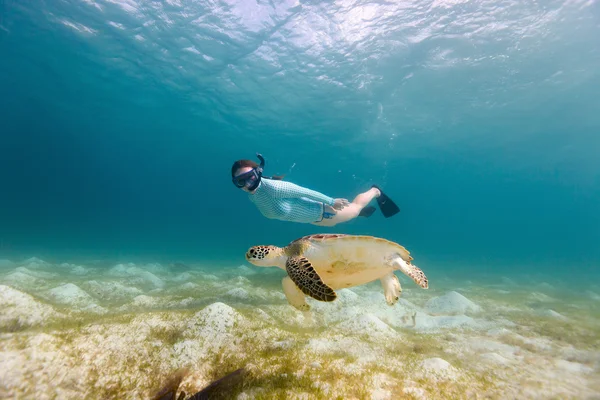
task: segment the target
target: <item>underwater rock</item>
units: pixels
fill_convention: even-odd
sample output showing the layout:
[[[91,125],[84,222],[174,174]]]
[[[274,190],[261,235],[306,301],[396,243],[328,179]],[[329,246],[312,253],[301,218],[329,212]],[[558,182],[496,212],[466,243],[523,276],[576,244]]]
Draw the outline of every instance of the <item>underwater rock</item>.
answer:
[[[287,299],[282,291],[276,290],[272,290],[260,289],[259,294],[260,297],[267,299],[274,299],[282,301],[287,303]]]
[[[572,362],[564,360],[557,360],[555,363],[556,366],[561,369],[572,373],[579,374],[585,374],[592,373],[593,369],[580,363]]]
[[[190,282],[186,282],[179,287],[180,290],[196,290],[200,288],[201,287],[197,284]]]
[[[119,264],[112,268],[108,271],[108,275],[118,277],[127,278],[131,278],[130,282],[134,284],[141,284],[148,283],[155,288],[163,288],[165,284],[163,281],[151,272],[142,269],[135,266],[135,265],[131,263],[129,264]]]
[[[371,392],[371,400],[388,400],[393,398],[392,394],[389,390],[381,389],[383,388],[378,388],[372,391]]]
[[[83,285],[87,290],[99,298],[105,300],[126,300],[142,294],[143,292],[138,288],[126,286],[117,282],[99,282],[94,280],[84,283]]]
[[[262,306],[263,311],[265,311],[271,318],[275,320],[279,323],[286,326],[298,327],[298,328],[306,326],[307,322],[304,314],[286,303],[285,305],[266,305]]]
[[[241,322],[242,316],[229,306],[221,302],[217,302],[210,305],[198,312],[188,321],[186,334],[190,335],[197,338],[202,339],[212,347],[219,347],[222,343],[230,338],[230,332],[236,322]]]
[[[89,273],[88,269],[80,265],[73,264],[67,263],[63,263],[59,265],[59,267],[66,270],[70,270],[70,274],[79,276],[83,276],[88,274]]]
[[[587,296],[591,299],[596,301],[600,301],[600,295],[594,292],[587,290],[589,291],[586,291]]]
[[[311,338],[306,345],[306,349],[316,353],[316,354],[337,353],[347,354],[349,356],[357,358],[359,363],[366,363],[374,361],[379,357],[378,353],[373,351],[373,348],[367,343],[357,338],[347,336],[342,334],[328,338]],[[351,365],[347,365],[345,369],[350,369]]]
[[[126,264],[118,264],[116,265],[108,271],[108,275],[119,277],[126,277],[134,275],[136,275],[138,270],[135,265],[136,264],[130,263]]]
[[[94,303],[87,305],[80,308],[80,311],[85,312],[99,314],[105,314],[109,311],[107,309],[98,305]]]
[[[209,356],[208,350],[203,341],[195,339],[185,339],[173,344],[173,350],[174,360],[172,361],[172,365],[187,365],[191,362],[200,362]]]
[[[15,269],[15,272],[19,272],[42,279],[50,279],[55,277],[57,275],[52,273],[40,271],[34,271],[24,267],[19,267]]]
[[[9,269],[14,268],[15,264],[15,263],[9,260],[5,259],[0,259],[0,269]]]
[[[422,361],[421,366],[428,374],[434,374],[439,377],[450,378],[454,378],[456,375],[456,369],[449,363],[445,360],[440,358],[435,357],[433,358],[429,358]]]
[[[433,316],[420,312],[416,312],[414,319],[414,329],[421,331],[436,331],[440,330],[460,327],[465,328],[471,328],[476,329],[481,327],[473,318],[464,315],[446,316]]]
[[[0,314],[0,329],[17,330],[24,327],[42,324],[48,320],[48,319],[61,316],[61,314],[55,311],[51,306],[41,303],[28,294],[22,292],[4,285],[0,285],[0,310],[3,310]]]
[[[157,298],[145,295],[139,295],[135,297],[134,297],[131,305],[135,307],[144,308],[154,308],[160,305],[161,304],[161,300]]]
[[[54,301],[61,304],[78,307],[83,307],[92,305],[94,301],[90,295],[74,284],[68,283],[54,288],[48,291],[47,295]]]
[[[175,308],[183,308],[188,307],[194,304],[197,300],[191,297],[190,297],[183,299],[178,302],[175,302]]]
[[[89,272],[85,267],[81,266],[74,266],[70,271],[71,274],[79,276],[83,276],[88,274]]]
[[[171,279],[174,282],[187,282],[195,278],[188,272],[184,272]]]
[[[442,296],[433,298],[426,303],[425,307],[429,313],[441,315],[464,314],[469,312],[476,313],[481,311],[481,307],[477,305],[456,291],[452,291]]]
[[[33,269],[46,268],[50,266],[50,264],[38,258],[34,257],[27,259],[19,263],[19,265],[24,266],[28,268]]]
[[[266,323],[271,324],[276,323],[276,322],[270,315],[260,308],[254,308],[253,313],[254,317]]]
[[[390,326],[386,324],[377,317],[371,314],[364,314],[352,319],[348,319],[336,326],[337,329],[345,334],[352,334],[374,336],[386,335],[393,336],[397,334]]]
[[[552,302],[556,300],[547,295],[539,292],[533,292],[527,297],[531,300],[537,302]]]
[[[252,296],[245,290],[241,288],[234,288],[230,290],[224,295],[239,300],[249,300],[254,296]]]
[[[0,358],[0,398],[5,399],[62,399],[83,398],[82,393],[77,391],[77,383],[81,377],[81,369],[71,364],[59,347],[59,343],[54,336],[43,333],[37,333],[23,334],[19,348],[11,351],[2,351]],[[60,375],[60,379],[55,378]],[[65,385],[61,385],[64,381]]]
[[[269,299],[276,299],[282,301],[286,301],[285,295],[279,291],[267,290],[260,288],[253,288],[250,292],[242,288],[234,288],[225,293],[225,295],[237,300],[248,301],[263,301]]]
[[[542,289],[546,290],[551,291],[555,290],[554,286],[546,282],[543,282],[538,285],[538,286],[541,290]]]
[[[245,265],[241,265],[235,269],[236,273],[237,273],[242,276],[255,275],[257,272],[254,270]]]
[[[340,311],[353,306],[359,304],[361,300],[365,300],[364,303],[367,304],[371,303],[371,302],[361,297],[351,290],[349,289],[341,289],[336,291],[337,297],[335,301],[331,302],[323,302],[317,301],[309,297],[307,300],[311,302],[311,307],[318,309],[321,311]]]
[[[507,358],[512,359],[516,354],[520,352],[520,347],[516,346],[509,345],[495,341],[487,339],[481,338],[470,338],[467,342],[468,344],[466,348],[469,350],[477,352],[477,351],[484,352],[493,352],[498,353]]]
[[[169,272],[169,269],[157,263],[148,263],[139,268],[145,271],[147,271],[156,274],[156,273],[161,274],[165,274]]]
[[[364,309],[357,306],[344,306],[343,304],[325,303],[317,303],[311,302],[311,311],[320,315],[324,323],[328,325],[339,323],[345,321],[352,321],[369,311],[369,310]]]
[[[576,362],[586,364],[596,364],[600,368],[600,351],[596,351],[584,350],[577,349],[572,346],[561,348],[561,356],[568,361]]]
[[[506,277],[503,277],[500,279],[503,284],[510,286],[518,286],[516,282],[510,278]]]
[[[360,297],[355,293],[349,289],[341,289],[336,292],[338,297],[334,302],[320,302],[308,297],[307,301],[310,305],[312,311],[321,315],[325,323],[330,324],[353,319],[358,316],[372,311],[372,307],[359,307]],[[370,302],[366,301],[364,302],[367,304]]]
[[[567,319],[566,317],[553,310],[549,309],[547,310],[543,310],[538,312],[537,314],[541,316],[548,317],[564,321],[568,320]]]
[[[487,352],[489,353],[485,353],[481,354],[481,358],[485,361],[486,361],[492,364],[503,365],[508,365],[510,364],[510,360],[496,353],[492,352]]]
[[[312,309],[320,315],[326,324],[333,324],[343,321],[355,319],[360,315],[371,314],[390,326],[397,327],[413,326],[413,322],[411,317],[406,317],[407,314],[414,315],[409,311],[416,307],[411,303],[402,299],[394,306],[389,306],[386,302],[383,293],[361,290],[359,294],[354,290],[346,289],[337,290],[338,297],[334,302],[328,303],[308,300]]]
[[[426,392],[424,389],[416,387],[406,387],[404,388],[403,389],[403,393],[408,395],[412,398],[421,399],[426,399],[427,397]]]
[[[393,398],[391,391],[387,390],[386,387],[389,386],[392,381],[389,376],[383,373],[378,373],[372,377],[372,381],[371,400],[388,400]]]
[[[108,271],[109,275],[117,277],[124,277],[131,278],[131,282],[135,284],[149,284],[155,288],[163,288],[166,284],[153,273],[147,270],[137,267],[132,262],[127,264],[119,264],[115,266]],[[160,269],[154,264],[147,264],[153,266],[155,271]]]
[[[542,338],[530,338],[517,334],[511,335],[518,340],[525,344],[528,349],[538,352],[541,351],[548,351],[552,350],[552,342],[546,339]]]
[[[341,289],[337,291],[336,290],[337,297],[336,302],[340,302],[342,304],[347,305],[351,305],[356,304],[361,301],[360,300],[360,296],[350,289],[345,288],[347,289]]]
[[[39,284],[39,279],[25,273],[17,271],[10,274],[4,277],[1,281],[17,288],[26,289],[33,288]]]
[[[251,284],[251,282],[246,278],[242,276],[238,276],[226,282],[227,285],[232,284],[238,286],[252,285]]]
[[[152,273],[147,271],[143,271],[138,274],[138,279],[135,279],[131,281],[134,283],[147,283],[151,284],[154,288],[160,289],[164,287],[166,285],[165,284],[162,280]]]
[[[501,328],[494,328],[487,331],[487,334],[491,336],[497,336],[508,335],[512,335],[513,333],[512,331],[505,328],[499,327]]]
[[[385,301],[384,295],[379,292],[369,296],[369,305],[368,309],[375,315],[392,327],[399,328],[405,327],[416,328],[416,318],[417,314],[421,309],[412,303],[402,298],[393,306],[389,306]]]

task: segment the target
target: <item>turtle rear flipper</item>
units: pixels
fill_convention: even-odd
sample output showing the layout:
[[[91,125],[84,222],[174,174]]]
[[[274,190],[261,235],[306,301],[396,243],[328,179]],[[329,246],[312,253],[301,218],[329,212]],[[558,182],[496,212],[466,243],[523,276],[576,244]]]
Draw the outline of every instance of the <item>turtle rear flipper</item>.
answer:
[[[305,312],[310,310],[310,305],[306,301],[306,296],[291,279],[288,275],[282,279],[282,285],[284,293],[288,301],[288,303],[300,311]]]
[[[296,256],[292,257],[289,257],[286,263],[286,271],[291,279],[303,293],[319,301],[330,302],[335,300],[337,296],[334,290],[324,283],[308,259],[304,257]]]

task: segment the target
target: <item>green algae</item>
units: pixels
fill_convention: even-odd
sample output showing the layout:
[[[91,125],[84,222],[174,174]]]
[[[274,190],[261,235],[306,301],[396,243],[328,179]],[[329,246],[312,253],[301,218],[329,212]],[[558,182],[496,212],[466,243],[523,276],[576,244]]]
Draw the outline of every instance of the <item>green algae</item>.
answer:
[[[166,307],[135,312],[110,312],[103,315],[70,311],[65,307],[56,308],[67,315],[38,326],[22,326],[15,320],[5,325],[2,347],[25,352],[35,334],[46,333],[57,339],[68,365],[76,365],[86,354],[81,345],[95,336],[97,341],[116,339],[123,332],[135,331],[128,340],[140,342],[142,353],[121,354],[116,351],[105,356],[106,360],[96,365],[83,366],[80,386],[71,388],[86,398],[145,398],[158,388],[162,379],[178,367],[189,366],[196,377],[183,383],[182,387],[188,394],[200,390],[204,384],[240,368],[248,369],[248,375],[242,387],[236,389],[235,394],[244,392],[257,399],[284,399],[303,394],[312,399],[371,399],[372,381],[376,375],[385,375],[388,380],[382,389],[391,392],[394,398],[418,398],[408,389],[419,388],[431,399],[465,398],[502,398],[501,384],[508,378],[489,369],[481,371],[475,370],[476,358],[446,351],[457,339],[450,333],[425,334],[409,329],[395,329],[396,337],[392,339],[373,338],[368,335],[349,335],[377,354],[376,361],[365,361],[341,348],[320,352],[308,349],[310,339],[327,339],[333,336],[331,328],[322,324],[312,327],[288,323],[284,314],[261,320],[256,304],[288,305],[284,300],[272,300],[241,302],[235,308],[245,322],[235,322],[231,330],[234,341],[196,359],[175,360],[174,346],[186,339],[187,321],[197,312],[219,297],[213,293],[209,299],[205,290],[198,293],[165,294],[172,300],[184,299],[189,295],[196,300],[192,305],[175,309]],[[526,292],[496,302],[518,309],[511,311],[497,311],[493,315],[509,319],[519,325],[509,329],[528,338],[547,338],[560,345],[569,344],[581,349],[595,349],[598,345],[597,320],[584,318],[594,308],[575,309],[567,321],[532,315],[529,305],[518,303],[528,298]],[[460,371],[460,378],[440,380],[421,374],[420,363],[426,358],[441,357]],[[506,334],[498,338],[505,343],[511,343],[531,352],[538,349],[516,337]],[[280,277],[272,277],[266,286],[280,291]],[[478,302],[485,297],[485,291],[480,291],[469,299]],[[146,330],[139,329],[150,319],[155,319],[162,324],[149,324]],[[534,388],[541,383],[525,377],[524,382]],[[257,286],[264,282],[257,277],[249,276],[249,281]]]

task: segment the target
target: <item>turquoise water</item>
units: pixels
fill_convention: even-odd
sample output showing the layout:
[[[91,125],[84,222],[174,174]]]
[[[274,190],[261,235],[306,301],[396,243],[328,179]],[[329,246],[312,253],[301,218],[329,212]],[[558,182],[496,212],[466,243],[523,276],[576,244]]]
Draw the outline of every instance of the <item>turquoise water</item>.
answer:
[[[284,243],[304,234],[331,230],[264,219],[230,182],[229,169],[235,159],[266,155],[266,173],[287,173],[287,179],[335,197],[351,198],[374,182],[382,185],[403,211],[388,221],[379,215],[333,228],[335,232],[372,234],[400,241],[430,264],[486,263],[511,268],[517,261],[532,268],[561,268],[562,263],[592,273],[600,259],[600,180],[598,92],[600,85],[599,11],[597,2],[454,3],[417,1],[408,3],[224,2],[47,1],[36,4],[3,1],[0,23],[1,163],[0,231],[4,252],[30,256],[122,255],[237,261],[249,245],[264,242]]]
[[[93,296],[94,303],[113,313],[133,312],[130,303],[136,295],[195,299],[183,306],[163,306],[159,309],[200,309],[213,301],[223,301],[241,311],[226,295],[250,245],[283,244],[311,233],[371,234],[403,244],[428,276],[433,292],[421,292],[408,280],[402,285],[421,307],[431,298],[456,289],[477,303],[494,304],[496,290],[512,292],[507,276],[521,285],[506,309],[544,303],[536,293],[552,296],[551,309],[579,321],[592,321],[584,329],[588,339],[597,333],[600,253],[600,9],[598,1],[414,1],[398,2],[274,0],[270,1],[110,0],[16,1],[0,0],[0,258],[14,263],[0,263],[0,283],[35,296],[38,287],[46,291],[70,282]],[[266,175],[285,174],[287,180],[334,197],[352,198],[376,183],[402,208],[398,215],[386,220],[380,213],[329,228],[266,219],[230,181],[230,165],[239,158],[255,159],[256,151],[266,156]],[[280,294],[281,271],[260,273],[242,286],[248,293],[270,289]],[[133,288],[121,297],[97,293],[93,282],[104,279]],[[165,287],[137,277],[149,262],[163,265],[149,270],[166,283]],[[119,263],[135,263],[137,270],[109,273]],[[266,303],[288,308],[286,301],[274,295]],[[179,294],[177,286],[186,282],[204,287],[194,294],[193,284]],[[212,289],[203,273],[225,283]],[[597,373],[599,361],[579,360]],[[39,300],[61,309],[49,294]],[[73,276],[76,264],[91,272]],[[156,310],[140,300],[142,312]],[[547,292],[534,285],[549,284],[554,288]],[[50,264],[25,261],[34,256]],[[502,310],[496,317],[512,318]]]

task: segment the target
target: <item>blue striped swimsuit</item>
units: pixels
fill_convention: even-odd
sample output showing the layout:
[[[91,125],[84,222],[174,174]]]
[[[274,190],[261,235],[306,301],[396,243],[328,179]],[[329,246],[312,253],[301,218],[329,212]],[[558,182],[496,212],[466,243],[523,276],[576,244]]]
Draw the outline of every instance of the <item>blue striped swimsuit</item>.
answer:
[[[290,182],[262,178],[260,184],[253,194],[249,194],[250,201],[254,203],[263,216],[267,218],[293,222],[306,223],[318,222],[323,219],[324,203],[333,207],[334,199],[312,190],[304,188]]]

